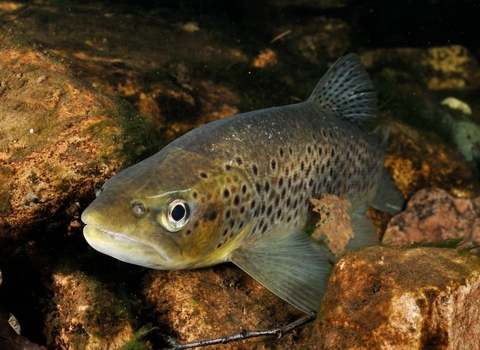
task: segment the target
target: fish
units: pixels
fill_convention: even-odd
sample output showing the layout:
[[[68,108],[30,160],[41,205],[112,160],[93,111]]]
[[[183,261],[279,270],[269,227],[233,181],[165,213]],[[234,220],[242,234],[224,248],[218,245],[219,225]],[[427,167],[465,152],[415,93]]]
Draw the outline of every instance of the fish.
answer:
[[[374,227],[365,217],[366,204],[388,212],[398,211],[404,201],[384,168],[385,148],[389,132],[370,132],[364,128],[377,114],[376,91],[358,55],[351,53],[337,60],[322,78],[307,101],[289,105],[252,111],[217,120],[194,129],[175,140],[152,156],[120,172],[102,186],[97,197],[83,212],[81,218],[86,225],[83,232],[86,240],[95,250],[125,262],[159,270],[197,269],[227,262],[235,264],[276,295],[305,313],[317,313],[325,291],[332,260],[325,248],[310,237],[308,230],[317,218],[309,199],[320,198],[324,193],[340,196],[350,202],[349,212],[355,234],[354,242],[348,248],[379,243]]]

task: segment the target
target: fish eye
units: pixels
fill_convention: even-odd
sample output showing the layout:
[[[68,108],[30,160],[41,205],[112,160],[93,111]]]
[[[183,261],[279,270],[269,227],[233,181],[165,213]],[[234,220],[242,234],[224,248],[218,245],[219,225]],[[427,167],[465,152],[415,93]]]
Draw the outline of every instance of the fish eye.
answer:
[[[167,221],[165,226],[169,231],[174,232],[179,230],[184,227],[188,220],[190,216],[190,209],[189,205],[185,200],[181,199],[176,199],[169,204],[167,209],[166,216]]]

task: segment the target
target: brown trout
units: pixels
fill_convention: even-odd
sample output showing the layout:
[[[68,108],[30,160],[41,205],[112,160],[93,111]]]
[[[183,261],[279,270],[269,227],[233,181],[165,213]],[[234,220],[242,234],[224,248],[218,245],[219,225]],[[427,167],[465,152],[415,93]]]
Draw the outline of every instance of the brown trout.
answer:
[[[349,54],[336,62],[320,81],[309,99],[302,103],[253,111],[218,120],[195,129],[171,143],[156,154],[117,174],[104,185],[94,202],[83,212],[84,235],[88,243],[98,251],[126,262],[156,269],[166,270],[199,268],[230,261],[237,265],[271,291],[306,313],[317,312],[326,287],[330,263],[328,253],[305,232],[315,219],[309,200],[325,193],[340,196],[351,203],[352,225],[356,234],[356,245],[378,243],[374,230],[358,212],[365,212],[366,202],[386,211],[396,210],[401,202],[392,182],[384,174],[384,154],[386,135],[381,143],[378,134],[362,131],[362,126],[376,116],[376,92],[358,55]]]

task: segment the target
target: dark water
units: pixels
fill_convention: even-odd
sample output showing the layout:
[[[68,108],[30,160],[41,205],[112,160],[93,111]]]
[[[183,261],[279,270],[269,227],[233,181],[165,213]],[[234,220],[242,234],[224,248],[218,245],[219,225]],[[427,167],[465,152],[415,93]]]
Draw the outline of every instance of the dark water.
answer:
[[[317,17],[340,19],[349,26],[350,45],[348,52],[359,52],[371,49],[408,47],[427,48],[437,46],[464,45],[475,58],[480,59],[480,42],[479,38],[480,4],[475,1],[455,1],[451,0],[435,1],[345,1],[340,7],[338,1],[287,1],[247,0],[242,1],[218,0],[191,1],[181,0],[153,1],[141,0],[137,1],[106,1],[102,2],[109,12],[135,16],[141,12],[147,12],[153,17],[163,17],[167,24],[199,19],[201,28],[206,31],[217,31],[223,35],[226,42],[236,42],[243,51],[253,56],[265,47],[270,40],[278,34],[276,28],[284,24],[305,24]],[[65,234],[70,218],[63,207],[61,212],[25,227],[25,239],[17,241],[6,239],[0,240],[0,266],[4,273],[4,283],[0,291],[7,308],[19,318],[25,335],[34,341],[44,344],[43,325],[43,314],[53,293],[49,289],[50,278],[43,273],[70,255],[86,255],[79,269],[98,276],[109,283],[122,279],[127,275],[135,275],[126,282],[133,292],[139,294],[142,274],[135,268],[118,268],[119,263],[107,257],[93,254],[88,249],[80,230],[73,236]],[[277,91],[275,86],[262,85],[245,74],[243,81],[230,78],[242,92],[259,87],[267,91],[256,92],[256,96],[249,96],[250,101],[256,98],[254,103],[239,102],[239,106],[249,106],[276,99],[276,103],[281,104],[294,92],[301,90],[297,85],[304,82],[298,78],[296,87],[285,91]],[[55,12],[36,12],[38,8],[30,10],[25,16],[37,16],[42,20],[37,32],[48,31],[50,24],[55,24]],[[41,5],[68,9],[69,13],[86,10],[76,8],[75,4],[89,4],[84,1],[71,2],[55,1],[46,1]],[[168,121],[178,120],[183,107],[180,103],[178,107],[159,105],[165,111],[172,111],[172,116],[166,116]],[[478,90],[468,92],[458,91],[454,93],[474,102],[478,100]],[[287,62],[288,54],[300,56],[295,50],[279,43],[278,48]],[[120,64],[114,69],[115,78],[123,82],[126,75]],[[84,203],[93,200],[93,192],[91,198],[76,198],[74,193],[64,202],[77,201]],[[282,74],[274,69],[267,75],[261,77],[267,80]],[[390,91],[382,91],[379,96],[386,102],[390,97]],[[213,81],[228,80],[228,76],[210,76]],[[313,67],[298,66],[293,75]],[[18,254],[30,242],[36,242],[22,255]],[[321,75],[310,77],[308,82],[314,85]],[[47,48],[54,49],[53,45],[34,38]],[[415,102],[409,105],[407,112],[415,113]],[[139,99],[134,96],[126,98],[133,104]],[[89,29],[95,38],[97,27],[93,26]],[[311,87],[304,87],[303,91],[311,91]],[[141,322],[149,322],[153,320],[145,318]],[[61,45],[67,46],[69,42],[65,40]],[[11,23],[7,21],[3,25],[8,27]],[[84,72],[78,71],[80,79]],[[126,269],[127,274],[118,273]],[[23,1],[27,5],[33,2]],[[159,38],[150,38],[154,42]],[[39,260],[41,254],[46,257]],[[297,58],[292,58],[293,65]],[[52,228],[52,221],[57,225]],[[172,61],[179,59],[173,56]],[[110,77],[101,76],[106,80]],[[14,269],[8,269],[14,264]]]

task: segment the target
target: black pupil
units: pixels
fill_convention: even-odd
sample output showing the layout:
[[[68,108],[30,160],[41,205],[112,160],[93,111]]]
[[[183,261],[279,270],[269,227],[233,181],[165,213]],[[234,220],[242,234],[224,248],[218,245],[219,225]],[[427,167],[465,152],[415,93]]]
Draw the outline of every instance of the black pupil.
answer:
[[[171,212],[171,216],[174,221],[179,221],[185,217],[186,213],[186,209],[184,205],[179,204],[175,206]]]

